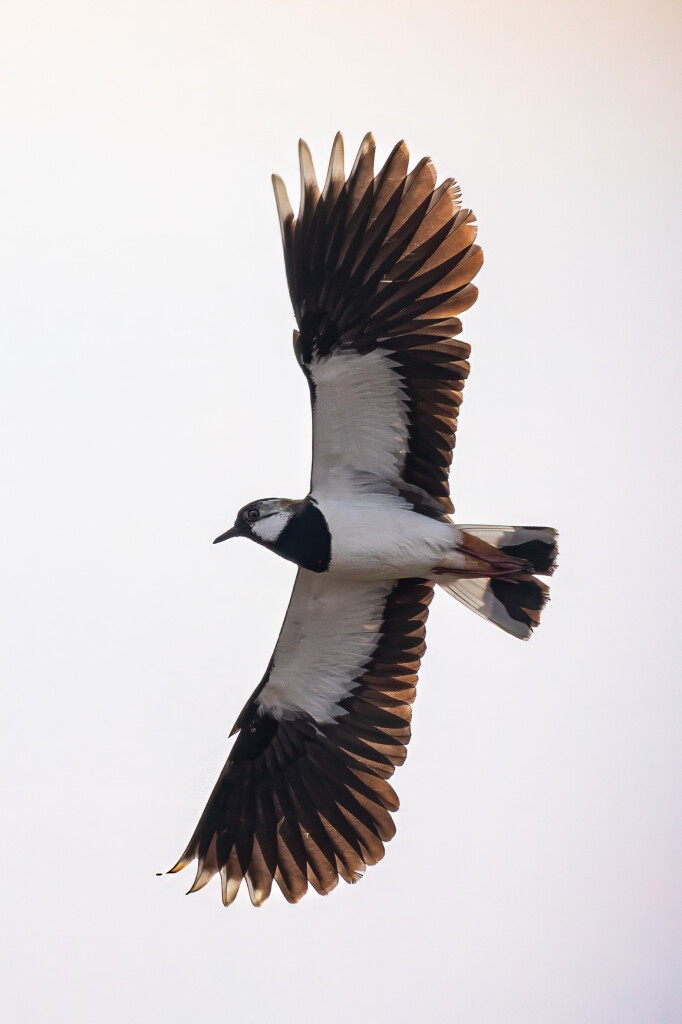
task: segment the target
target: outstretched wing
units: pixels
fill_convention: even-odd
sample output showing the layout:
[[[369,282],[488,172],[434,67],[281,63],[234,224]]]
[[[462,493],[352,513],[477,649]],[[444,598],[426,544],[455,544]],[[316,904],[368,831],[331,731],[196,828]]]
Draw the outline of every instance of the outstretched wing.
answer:
[[[471,282],[483,262],[472,212],[460,207],[460,191],[452,177],[436,187],[436,171],[425,157],[408,173],[408,150],[400,141],[376,177],[373,170],[375,146],[371,133],[364,138],[349,178],[345,180],[342,137],[336,135],[325,185],[320,193],[308,147],[300,142],[301,200],[298,216],[295,220],[282,180],[273,176],[283,242],[288,285],[298,326],[295,342],[296,354],[309,380],[313,404],[313,493],[347,490],[359,472],[427,494],[438,512],[451,512],[448,477],[470,346],[457,339],[462,327],[457,315],[474,303],[478,291]]]
[[[405,759],[418,670],[424,649],[425,626],[433,585],[417,579],[361,584],[299,570],[284,624],[266,675],[235,724],[240,733],[185,852],[171,871],[178,871],[197,857],[198,871],[190,892],[203,887],[213,875],[220,872],[224,905],[232,903],[245,877],[252,902],[258,906],[269,896],[274,878],[288,901],[297,902],[310,884],[321,894],[329,893],[341,878],[352,883],[384,855],[384,845],[396,832],[390,813],[398,808],[398,799],[387,780]]]

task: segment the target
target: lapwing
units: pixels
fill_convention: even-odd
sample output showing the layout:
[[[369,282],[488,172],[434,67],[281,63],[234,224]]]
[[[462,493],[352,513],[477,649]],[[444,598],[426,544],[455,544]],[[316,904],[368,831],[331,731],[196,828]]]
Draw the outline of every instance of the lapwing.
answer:
[[[295,356],[309,384],[313,420],[312,469],[309,495],[299,500],[267,498],[245,504],[232,527],[215,540],[244,537],[297,564],[298,571],[285,619],[266,673],[239,716],[231,735],[238,735],[190,842],[171,872],[199,861],[192,893],[220,874],[224,905],[231,905],[244,879],[253,905],[267,900],[274,880],[288,902],[298,902],[309,887],[327,895],[341,878],[351,884],[383,857],[399,801],[388,780],[405,758],[430,602],[436,585],[514,637],[528,639],[548,598],[548,586],[536,577],[554,571],[557,535],[552,528],[460,525],[452,521],[449,473],[470,348],[460,337],[460,314],[474,303],[478,292],[472,281],[482,264],[473,213],[461,207],[459,186],[449,177],[438,186],[434,165],[425,157],[409,171],[407,145],[399,141],[378,173],[374,172],[375,141],[365,136],[349,176],[345,177],[342,136],[335,136],[326,182],[320,192],[308,146],[300,141],[301,200],[295,218],[282,179],[273,175],[289,290],[297,324],[293,340]]]

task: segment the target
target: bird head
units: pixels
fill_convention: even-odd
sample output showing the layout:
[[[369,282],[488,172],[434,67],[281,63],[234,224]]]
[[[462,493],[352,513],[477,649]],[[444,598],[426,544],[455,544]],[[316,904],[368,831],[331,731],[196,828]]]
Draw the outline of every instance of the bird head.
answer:
[[[253,501],[241,508],[237,516],[233,527],[216,538],[213,543],[218,543],[234,537],[245,537],[262,544],[274,544],[278,539],[293,516],[299,503],[289,499],[267,498]]]

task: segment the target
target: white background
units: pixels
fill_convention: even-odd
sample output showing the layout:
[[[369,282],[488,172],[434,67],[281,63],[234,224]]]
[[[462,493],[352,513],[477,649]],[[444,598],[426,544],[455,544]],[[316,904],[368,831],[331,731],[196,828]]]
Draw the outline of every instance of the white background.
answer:
[[[279,2],[4,0],[0,16],[1,150],[0,269],[3,697],[0,974],[8,1022],[360,1021],[456,1021],[465,1024],[672,1024],[682,1019],[680,574],[679,3],[673,2]],[[245,501],[263,495],[303,496],[309,471],[309,398],[291,352],[292,326],[269,173],[282,172],[297,202],[296,142],[304,135],[323,174],[334,133],[346,136],[349,164],[365,130],[374,131],[381,162],[398,138],[457,178],[478,217],[485,256],[478,305],[463,318],[473,353],[452,477],[460,522],[544,522],[561,530],[561,562],[541,628],[529,644],[517,643],[440,593],[434,603],[408,761],[394,779],[403,804],[386,858],[357,885],[289,907],[277,893],[257,912],[245,896],[224,911],[217,882],[185,899],[193,873],[157,878],[181,853],[226,756],[230,726],[267,665],[288,598],[294,568],[246,542],[211,547]]]

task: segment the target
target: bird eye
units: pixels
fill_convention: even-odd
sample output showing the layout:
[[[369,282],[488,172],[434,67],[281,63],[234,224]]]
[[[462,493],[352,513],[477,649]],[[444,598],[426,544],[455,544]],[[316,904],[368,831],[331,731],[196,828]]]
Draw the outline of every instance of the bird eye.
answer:
[[[257,521],[260,517],[260,512],[257,508],[253,507],[245,510],[244,516],[248,522],[253,522]]]

